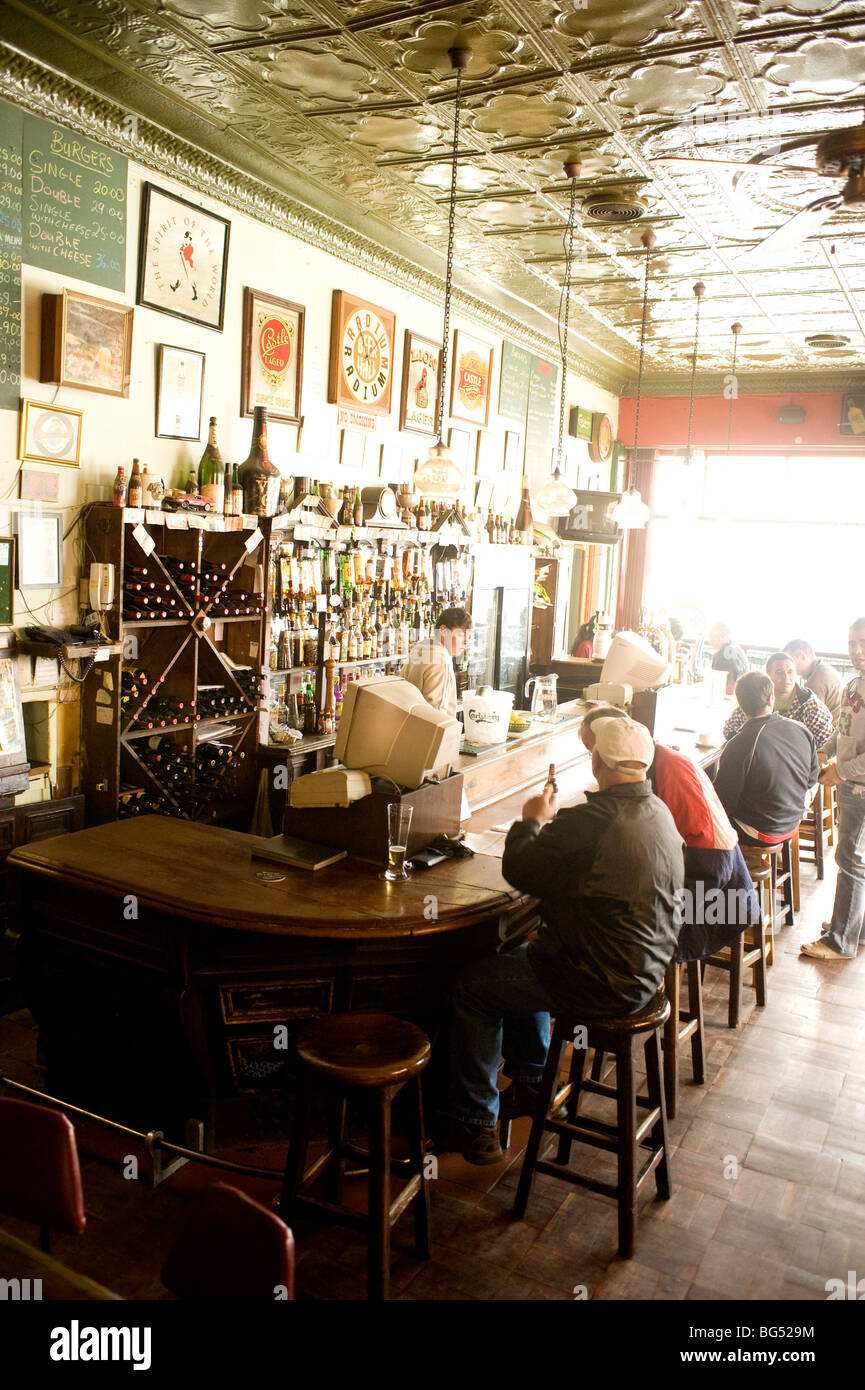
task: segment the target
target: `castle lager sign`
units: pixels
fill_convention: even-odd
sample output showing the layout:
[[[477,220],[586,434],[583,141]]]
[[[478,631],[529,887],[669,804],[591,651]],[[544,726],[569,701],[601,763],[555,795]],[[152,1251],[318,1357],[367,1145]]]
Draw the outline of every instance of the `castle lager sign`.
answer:
[[[493,346],[458,329],[454,335],[454,368],[451,380],[451,399],[450,412],[451,418],[463,420],[484,428],[488,423],[493,354]]]

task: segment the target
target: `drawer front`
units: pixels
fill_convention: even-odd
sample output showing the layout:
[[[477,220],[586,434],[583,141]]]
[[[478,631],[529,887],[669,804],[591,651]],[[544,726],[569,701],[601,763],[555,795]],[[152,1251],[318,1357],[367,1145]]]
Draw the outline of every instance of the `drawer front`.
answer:
[[[219,995],[223,1022],[230,1024],[271,1021],[277,1023],[296,1018],[310,1018],[332,1011],[334,986],[333,977],[317,977],[271,985],[245,985],[220,988]]]

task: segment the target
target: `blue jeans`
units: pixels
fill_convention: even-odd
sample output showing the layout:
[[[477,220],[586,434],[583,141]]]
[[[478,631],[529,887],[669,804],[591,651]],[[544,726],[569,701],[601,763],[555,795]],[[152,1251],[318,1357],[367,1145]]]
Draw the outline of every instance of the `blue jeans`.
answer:
[[[543,1073],[550,1041],[550,996],[535,975],[527,958],[528,945],[521,945],[511,951],[479,959],[458,973],[452,991],[450,1088],[449,1107],[452,1116],[463,1123],[494,1130],[499,1114],[499,1095],[495,1079],[503,1056],[507,1075],[514,1081],[538,1083]]]
[[[865,788],[858,784],[841,783],[836,792],[839,813],[838,842],[835,857],[838,872],[834,905],[828,932],[821,938],[825,944],[842,955],[854,956],[862,934],[865,911]]]

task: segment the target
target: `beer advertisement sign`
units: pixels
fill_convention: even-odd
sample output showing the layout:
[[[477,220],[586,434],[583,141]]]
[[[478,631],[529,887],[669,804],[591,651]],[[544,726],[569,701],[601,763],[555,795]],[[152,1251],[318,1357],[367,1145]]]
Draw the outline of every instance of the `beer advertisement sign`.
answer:
[[[418,335],[410,330],[406,330],[405,336],[400,420],[400,429],[427,435],[435,435],[437,431],[438,401],[441,388],[441,345]]]
[[[453,368],[451,378],[450,414],[452,419],[464,420],[477,426],[485,427],[488,423],[494,346],[457,329],[454,336]]]
[[[246,287],[244,294],[244,329],[242,363],[242,388],[241,415],[252,416],[256,406],[266,407],[269,418],[295,424],[300,422],[303,342],[305,312],[303,306]]]

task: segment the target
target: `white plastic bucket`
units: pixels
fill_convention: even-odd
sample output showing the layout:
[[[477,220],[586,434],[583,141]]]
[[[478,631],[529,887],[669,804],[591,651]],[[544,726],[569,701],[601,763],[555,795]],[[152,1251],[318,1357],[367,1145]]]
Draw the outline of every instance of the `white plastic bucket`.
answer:
[[[494,691],[481,695],[475,690],[463,694],[463,710],[466,741],[475,746],[487,746],[506,742],[509,722],[514,699],[513,693]]]

